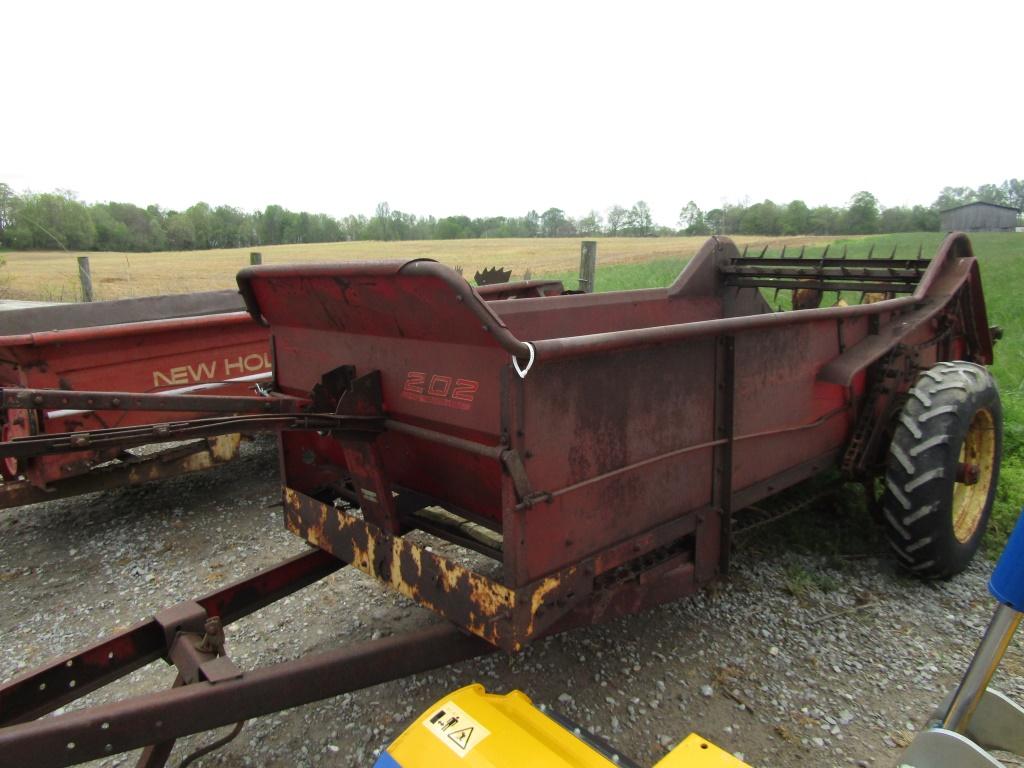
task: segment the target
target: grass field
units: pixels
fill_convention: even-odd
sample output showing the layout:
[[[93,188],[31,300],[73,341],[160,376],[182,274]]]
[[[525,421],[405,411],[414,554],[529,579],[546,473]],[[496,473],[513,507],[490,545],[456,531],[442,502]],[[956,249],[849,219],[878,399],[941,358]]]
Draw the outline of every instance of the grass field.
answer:
[[[580,255],[580,240],[571,238],[537,239],[518,239],[331,243],[307,245],[266,246],[255,249],[230,249],[203,251],[144,253],[108,253],[22,252],[5,254],[7,265],[0,274],[6,285],[5,292],[8,298],[75,302],[80,296],[77,255],[89,255],[96,300],[103,300],[168,293],[179,293],[235,287],[235,273],[249,263],[249,250],[260,250],[265,264],[329,261],[432,258],[452,266],[461,266],[470,279],[476,270],[496,265],[513,270],[513,279],[519,279],[527,268],[535,275],[553,272],[577,273]],[[598,238],[599,279],[614,265],[652,262],[673,264],[676,273],[707,239],[702,237],[673,238]],[[796,245],[827,242],[826,238],[769,238],[741,237],[736,240],[761,247],[764,243]]]

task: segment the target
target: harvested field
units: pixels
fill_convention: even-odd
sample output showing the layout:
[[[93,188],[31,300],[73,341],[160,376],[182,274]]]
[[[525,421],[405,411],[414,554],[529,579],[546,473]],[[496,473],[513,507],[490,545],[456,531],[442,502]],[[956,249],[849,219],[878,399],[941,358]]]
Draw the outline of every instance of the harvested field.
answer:
[[[89,255],[96,300],[232,288],[236,272],[249,263],[249,251],[261,251],[264,264],[354,260],[431,258],[453,266],[462,266],[468,278],[477,270],[490,266],[510,267],[516,280],[529,268],[535,275],[577,269],[580,255],[580,238],[474,239],[438,241],[356,242],[269,246],[201,251],[139,253],[37,251],[6,254],[6,290],[9,298],[75,302],[80,294],[76,256]],[[702,236],[669,238],[598,238],[598,265],[603,265],[690,258],[708,238]],[[820,237],[773,238],[737,236],[732,238],[741,245],[782,247],[830,242],[832,238]]]

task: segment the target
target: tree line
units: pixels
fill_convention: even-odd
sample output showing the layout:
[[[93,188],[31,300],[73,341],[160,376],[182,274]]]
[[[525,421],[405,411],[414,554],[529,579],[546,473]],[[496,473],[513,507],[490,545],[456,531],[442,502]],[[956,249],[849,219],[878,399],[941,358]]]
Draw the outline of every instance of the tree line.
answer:
[[[386,202],[379,204],[372,216],[351,215],[338,219],[325,214],[291,211],[273,204],[260,211],[248,212],[226,205],[212,207],[202,201],[183,211],[115,202],[85,204],[69,191],[17,194],[7,185],[0,182],[0,246],[17,250],[44,249],[132,251],[183,250],[358,240],[398,240],[527,237],[650,236],[732,234],[767,235],[837,235],[939,230],[939,211],[977,199],[1024,209],[1024,181],[1012,179],[976,188],[946,186],[931,205],[883,208],[871,192],[857,192],[846,207],[809,206],[800,199],[779,205],[770,200],[729,204],[703,211],[691,200],[681,209],[675,227],[655,224],[649,206],[642,200],[627,208],[616,204],[603,213],[593,210],[576,219],[557,207],[540,212],[532,210],[520,217],[418,216],[391,209]]]

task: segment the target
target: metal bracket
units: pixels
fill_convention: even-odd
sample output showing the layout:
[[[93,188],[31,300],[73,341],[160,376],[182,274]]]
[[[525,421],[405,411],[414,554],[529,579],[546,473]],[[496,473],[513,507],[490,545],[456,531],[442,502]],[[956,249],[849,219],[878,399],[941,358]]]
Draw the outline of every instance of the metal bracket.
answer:
[[[181,633],[189,633],[201,635],[208,617],[207,611],[197,601],[185,601],[164,610],[154,616],[154,620],[163,632],[166,649],[169,653],[173,646],[177,637]]]
[[[243,672],[226,656],[224,631],[220,617],[208,617],[205,609],[196,602],[185,602],[161,612],[155,619],[157,623],[163,630],[167,645],[166,660],[177,668],[183,684],[191,684],[205,680],[214,683],[241,677]]]
[[[512,481],[518,498],[525,503],[530,497],[534,495],[526,470],[519,453],[515,450],[506,450],[501,453],[501,460]]]

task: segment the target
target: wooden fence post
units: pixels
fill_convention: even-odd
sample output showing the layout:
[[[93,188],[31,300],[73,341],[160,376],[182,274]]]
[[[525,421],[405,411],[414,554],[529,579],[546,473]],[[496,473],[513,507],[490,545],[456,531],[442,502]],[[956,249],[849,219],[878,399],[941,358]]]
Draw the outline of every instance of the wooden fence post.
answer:
[[[262,257],[260,252],[250,252],[250,265],[254,266],[262,264]]]
[[[82,301],[91,303],[94,299],[90,267],[90,261],[88,256],[79,256],[77,258],[79,275],[82,292]]]
[[[595,288],[597,249],[597,242],[585,240],[581,242],[581,259],[579,273],[579,290],[588,293],[594,292]]]

